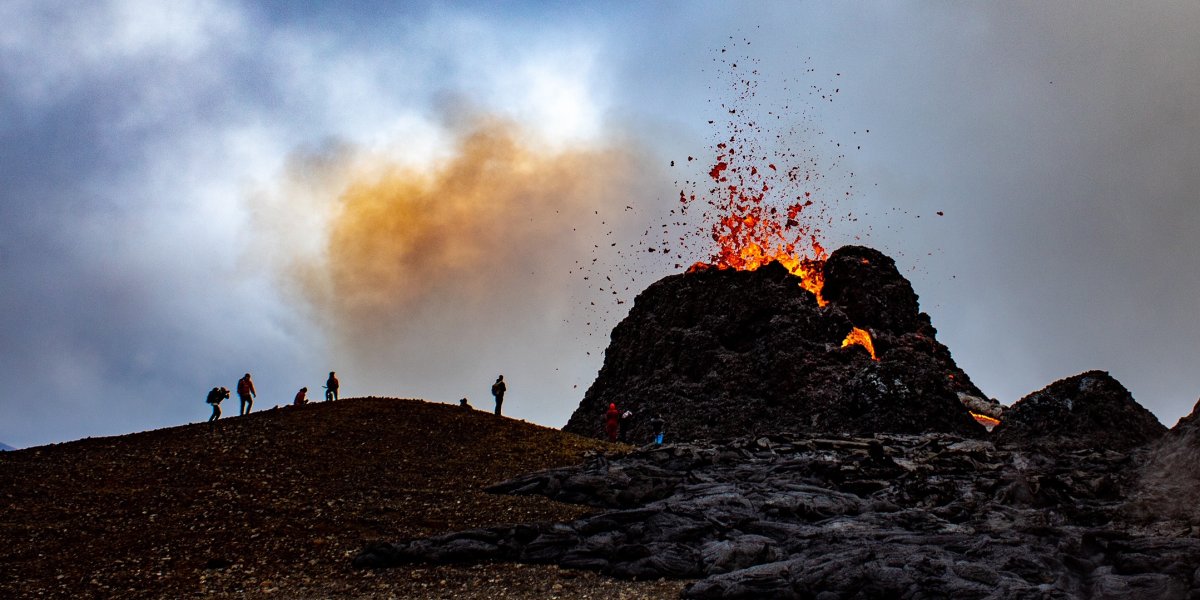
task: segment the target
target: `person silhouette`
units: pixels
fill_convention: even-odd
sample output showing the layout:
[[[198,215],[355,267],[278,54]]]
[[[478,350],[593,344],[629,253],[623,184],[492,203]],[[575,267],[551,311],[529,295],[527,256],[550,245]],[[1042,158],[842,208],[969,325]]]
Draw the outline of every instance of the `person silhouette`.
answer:
[[[294,398],[293,405],[299,406],[300,405],[304,405],[308,403],[308,400],[306,396],[307,391],[307,387],[302,387],[297,393]]]
[[[229,398],[230,394],[229,390],[223,387],[215,387],[207,394],[206,402],[211,405],[213,411],[208,422],[211,431],[215,426],[215,422],[220,418],[221,414],[220,403],[225,399]]]
[[[238,382],[237,387],[240,403],[240,415],[248,415],[251,411],[253,403],[253,398],[256,397],[256,391],[250,373],[246,373]]]
[[[665,422],[661,415],[656,414],[650,421],[650,425],[654,438],[655,445],[661,445],[663,441],[665,426]]]
[[[325,387],[325,397],[326,401],[331,401],[338,400],[339,396],[338,393],[340,383],[336,376],[336,373],[331,371],[327,380]]]
[[[506,391],[506,385],[502,374],[497,377],[496,381],[491,388],[491,392],[495,400],[495,415],[501,415],[501,409],[504,395]]]

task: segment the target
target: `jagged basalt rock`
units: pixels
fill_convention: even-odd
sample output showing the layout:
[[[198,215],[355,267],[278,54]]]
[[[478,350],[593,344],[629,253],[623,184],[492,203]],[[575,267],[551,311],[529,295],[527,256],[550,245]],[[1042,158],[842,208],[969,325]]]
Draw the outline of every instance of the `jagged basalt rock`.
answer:
[[[1125,450],[1145,445],[1160,438],[1167,430],[1153,414],[1136,402],[1125,387],[1105,371],[1089,371],[1056,382],[1023,398],[1005,411],[1003,422],[992,433],[997,443],[1026,445],[1035,443],[1070,448],[1102,448]]]
[[[952,433],[971,436],[985,433],[959,401],[959,394],[984,397],[939,342],[927,315],[920,313],[916,294],[889,258],[870,248],[848,246],[835,251],[824,265],[827,306],[820,307],[815,296],[800,286],[800,279],[775,262],[752,272],[712,269],[670,276],[650,286],[638,296],[629,315],[614,328],[600,373],[564,429],[573,433],[603,437],[601,415],[611,402],[636,414],[627,431],[630,441],[641,442],[650,438],[649,418],[656,413],[666,420],[670,439],[685,440],[782,431]],[[859,345],[843,346],[843,342],[855,326],[871,332],[878,361]]]
[[[824,278],[823,297],[838,307],[859,327],[890,334],[921,333],[931,338],[935,335],[928,315],[919,311],[918,297],[907,280],[899,274],[893,260],[877,250],[860,246],[846,246],[831,254],[823,268]]]
[[[1136,482],[1135,468],[1148,449],[1124,453],[1093,449],[1043,451],[997,447],[988,442],[945,434],[897,435],[856,438],[845,436],[775,435],[649,448],[616,459],[595,456],[584,465],[529,475],[491,488],[495,492],[542,495],[598,507],[601,512],[569,523],[497,527],[371,547],[354,561],[358,567],[380,567],[421,562],[509,560],[597,570],[619,577],[645,579],[668,577],[698,579],[684,591],[685,598],[1189,598],[1200,594],[1200,538],[1131,533],[1122,519],[1122,499]]]

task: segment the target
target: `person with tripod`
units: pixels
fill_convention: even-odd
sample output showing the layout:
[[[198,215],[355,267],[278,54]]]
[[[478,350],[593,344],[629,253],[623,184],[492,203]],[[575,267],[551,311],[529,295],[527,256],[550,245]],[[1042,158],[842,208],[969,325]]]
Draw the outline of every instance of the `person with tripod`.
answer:
[[[338,399],[339,380],[337,378],[335,372],[330,372],[325,385],[325,397],[326,401],[333,401]]]

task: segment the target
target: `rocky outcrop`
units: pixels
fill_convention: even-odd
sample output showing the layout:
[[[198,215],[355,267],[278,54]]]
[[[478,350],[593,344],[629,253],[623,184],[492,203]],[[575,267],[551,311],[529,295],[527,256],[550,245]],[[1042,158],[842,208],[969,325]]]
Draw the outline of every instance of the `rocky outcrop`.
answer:
[[[710,269],[670,276],[650,286],[638,296],[628,316],[614,328],[602,369],[564,429],[577,434],[603,437],[601,415],[611,402],[636,414],[627,431],[630,441],[637,443],[650,440],[649,418],[658,413],[667,423],[668,439],[686,440],[788,431],[861,433],[890,432],[909,433],[944,432],[976,437],[984,432],[960,401],[960,396],[985,397],[954,362],[947,347],[939,343],[928,316],[919,311],[918,298],[889,257],[866,247],[848,246],[835,251],[824,264],[826,306],[820,307],[815,296],[800,286],[801,280],[776,262],[752,272]],[[859,345],[842,346],[855,326],[870,332],[878,361]]]
[[[893,260],[877,250],[860,246],[847,246],[833,252],[823,266],[824,282],[822,296],[845,313],[858,327],[892,335],[919,333],[931,338],[936,334],[926,313],[920,312],[918,298],[911,285],[898,271]]]
[[[1197,501],[1200,496],[1200,401],[1189,415],[1184,417],[1159,440],[1153,445],[1149,460],[1142,470],[1142,477],[1136,499],[1131,509],[1139,520],[1159,528],[1165,523],[1171,523],[1192,535],[1200,534],[1200,505]]]
[[[361,569],[420,562],[523,561],[597,570],[622,578],[695,578],[683,594],[686,598],[1189,598],[1200,594],[1200,538],[1135,533],[1121,521],[1122,503],[1146,450],[1122,452],[1100,449],[1041,451],[998,448],[988,442],[942,434],[872,436],[868,437],[779,435],[645,449],[620,458],[593,457],[585,466],[536,473],[499,485],[493,491],[515,494],[538,494],[600,508],[596,514],[569,523],[521,525],[483,529],[371,547],[353,561]]]
[[[1136,402],[1126,388],[1105,371],[1089,371],[1056,382],[1023,398],[1005,411],[1003,422],[992,433],[997,444],[1041,444],[1064,448],[1099,448],[1126,450],[1145,445],[1160,438],[1167,430],[1153,414]]]

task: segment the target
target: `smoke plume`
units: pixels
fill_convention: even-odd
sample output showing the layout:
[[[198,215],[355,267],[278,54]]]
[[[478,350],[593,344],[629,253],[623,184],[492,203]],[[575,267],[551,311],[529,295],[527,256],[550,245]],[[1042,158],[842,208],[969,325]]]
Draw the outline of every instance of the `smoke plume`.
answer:
[[[455,399],[467,390],[485,388],[497,372],[526,374],[525,391],[532,391],[528,380],[537,378],[540,393],[568,406],[577,401],[571,387],[588,375],[571,363],[555,374],[565,345],[579,335],[589,317],[579,306],[615,300],[594,282],[610,257],[606,253],[635,216],[625,209],[634,193],[645,193],[633,166],[641,161],[627,143],[547,143],[513,123],[495,118],[478,118],[449,135],[448,143],[428,145],[420,161],[402,151],[377,152],[339,145],[295,158],[276,200],[259,203],[274,224],[273,246],[292,248],[284,273],[331,341],[330,360],[376,393]]]

